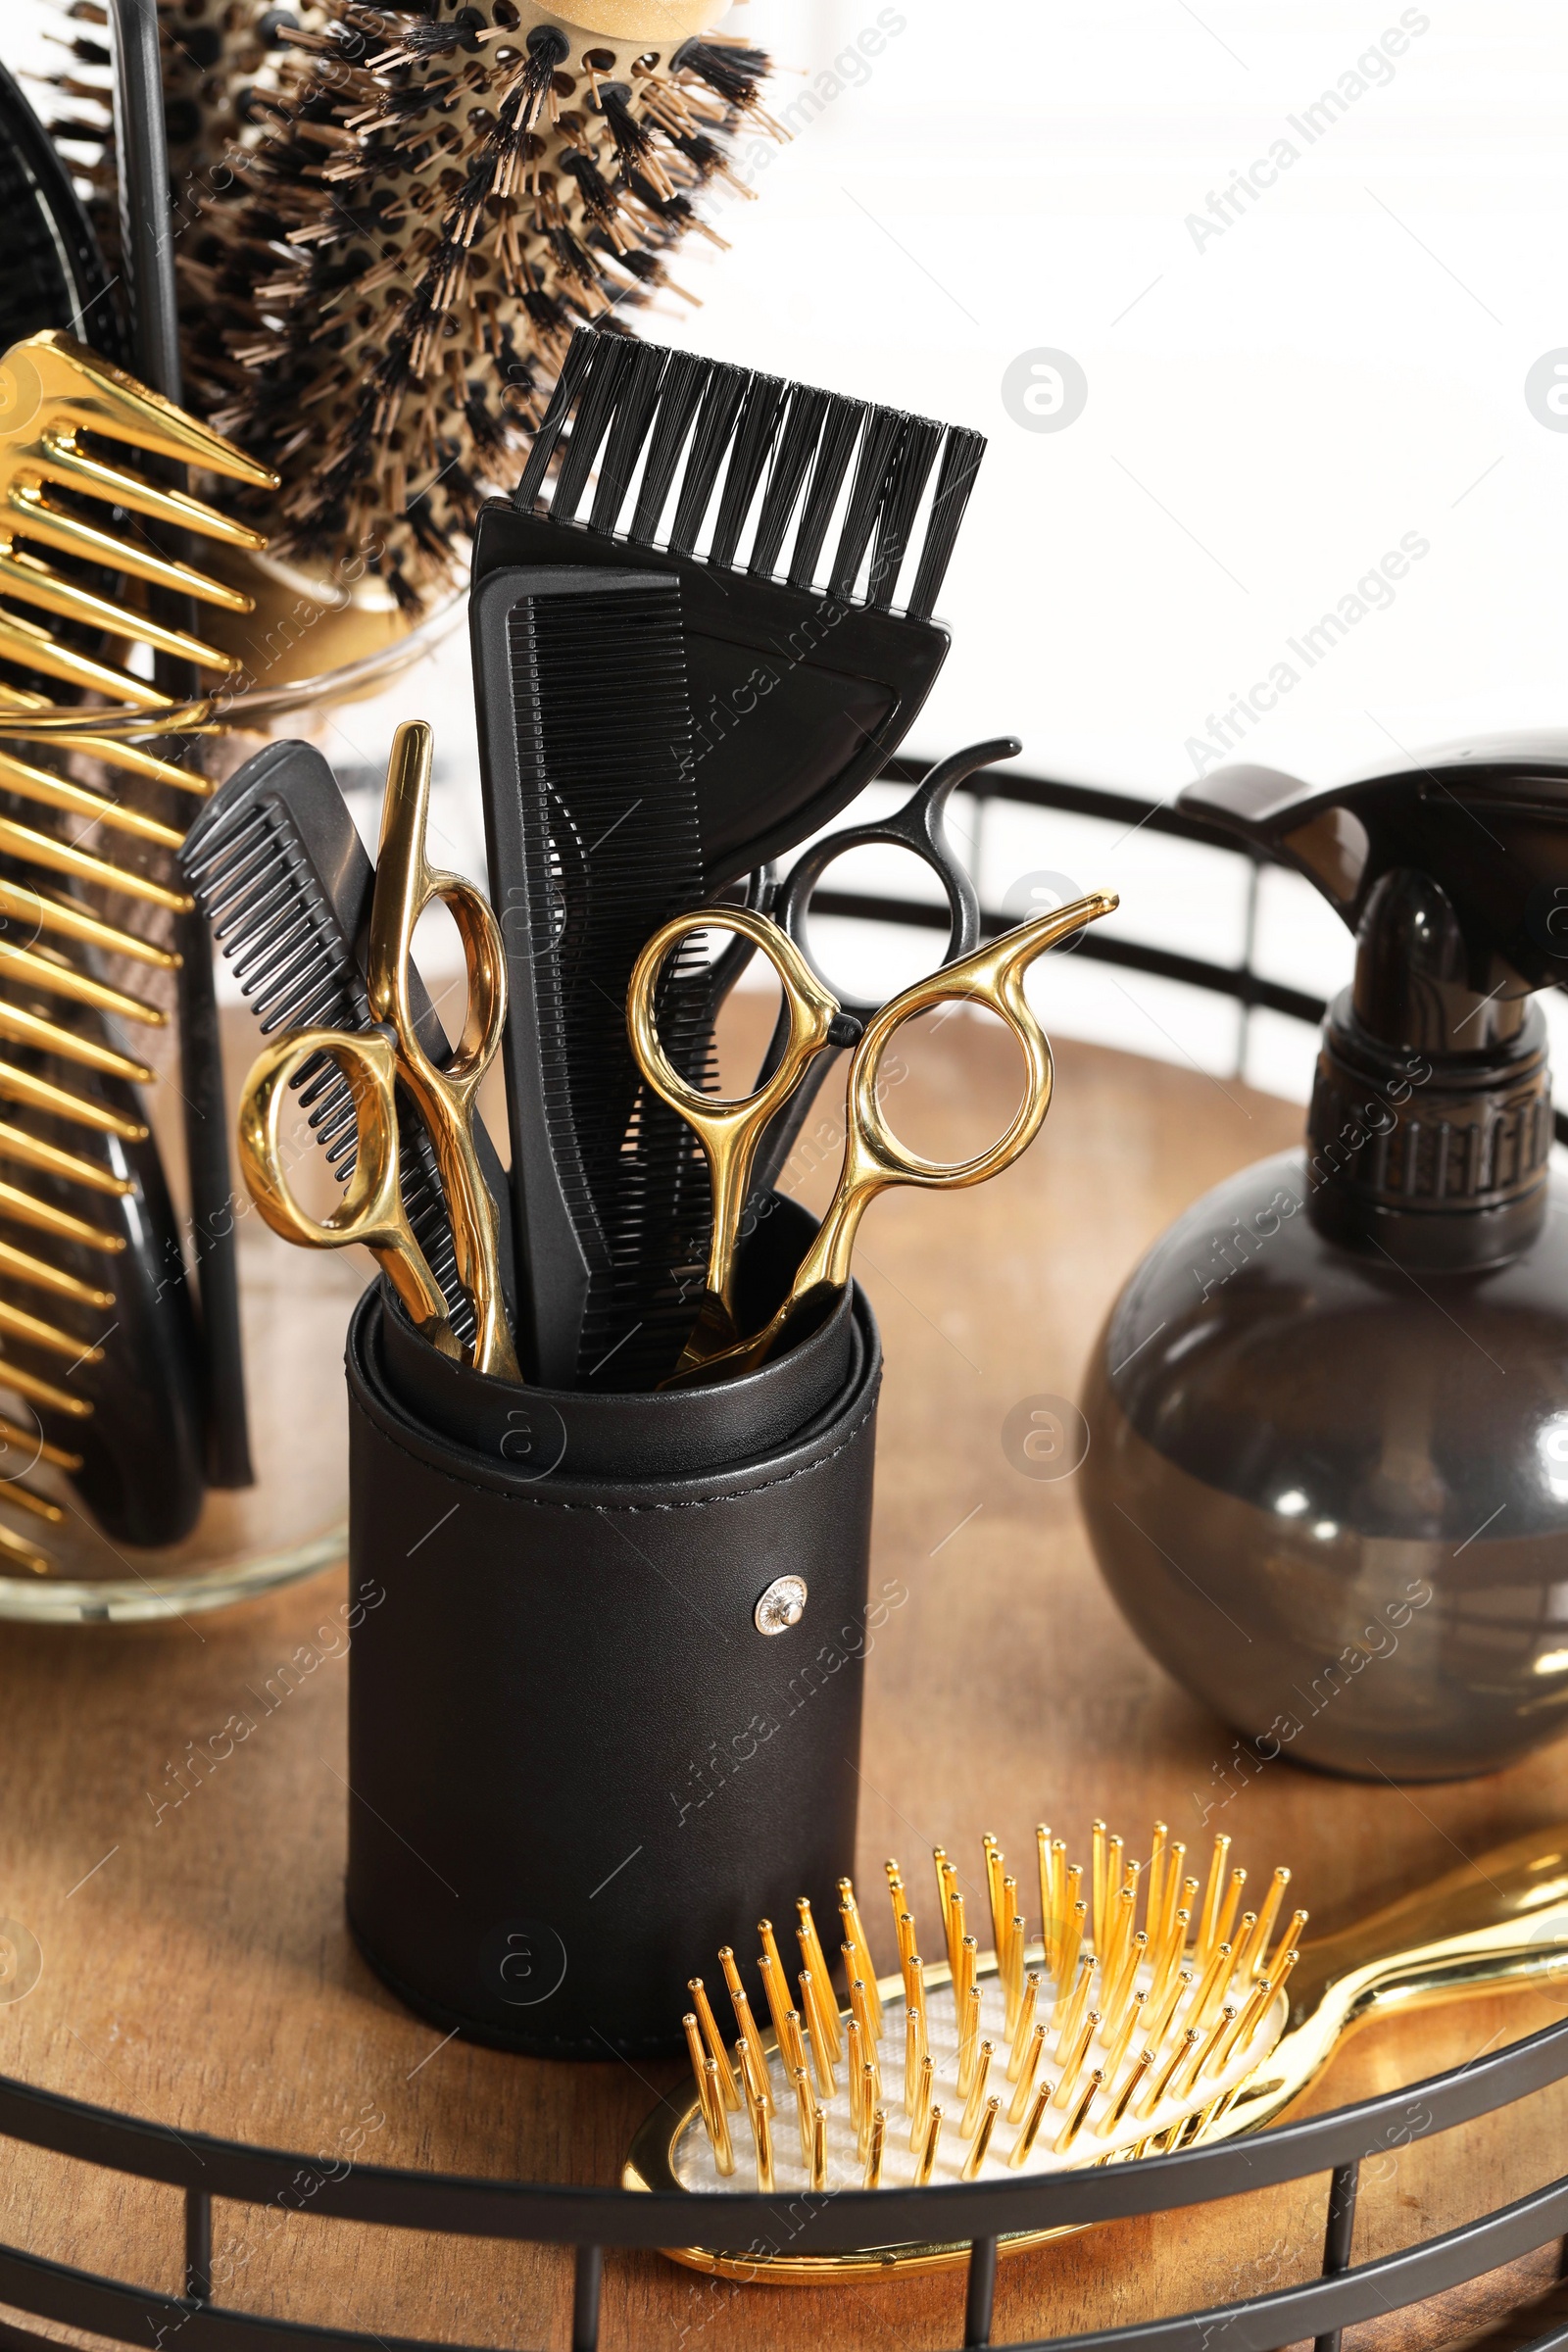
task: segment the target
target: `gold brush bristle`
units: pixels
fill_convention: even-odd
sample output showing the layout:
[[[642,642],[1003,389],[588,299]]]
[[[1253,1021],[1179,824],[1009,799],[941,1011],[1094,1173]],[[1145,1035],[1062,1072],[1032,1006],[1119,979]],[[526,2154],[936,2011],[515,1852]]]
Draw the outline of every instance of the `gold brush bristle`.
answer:
[[[109,441],[262,487],[274,477],[232,446],[68,336],[50,330],[11,347],[0,366],[0,658],[28,673],[146,710],[169,708],[166,694],[78,642],[80,634],[138,643],[222,677],[238,666],[230,657],[102,590],[102,574],[242,612],[250,600],[189,565],[165,558],[115,520],[107,527],[86,518],[87,502],[244,550],[265,545],[259,534],[189,495],[104,461],[93,444]],[[137,1085],[152,1081],[152,1069],[95,1032],[103,1018],[158,1029],[168,1017],[157,1004],[100,978],[91,960],[105,954],[162,972],[178,966],[175,954],[98,913],[83,891],[129,898],[164,918],[189,909],[189,896],[115,854],[121,844],[142,859],[171,858],[184,830],[0,745],[0,1099],[90,1135],[138,1144],[149,1132],[140,1118],[74,1090],[74,1068]],[[102,1196],[125,1196],[133,1186],[103,1163],[0,1119],[0,1160]],[[108,1257],[124,1248],[122,1236],[8,1179],[0,1182],[0,1218]],[[115,1294],[7,1241],[0,1241],[0,1282],[103,1313]],[[203,798],[211,786],[192,771],[88,728],[66,747],[136,781]],[[74,1368],[102,1360],[102,1347],[0,1296],[0,1341],[14,1340]],[[93,1409],[84,1397],[3,1357],[0,1384],[27,1402],[79,1420]],[[27,716],[57,709],[34,687],[0,681],[0,708],[10,735],[25,737]],[[61,1509],[15,1480],[0,1480],[0,1501],[49,1525]],[[80,1458],[1,1422],[0,1437],[62,1470],[78,1468]],[[0,1528],[0,1560],[47,1574],[50,1560],[37,1544]],[[94,588],[53,559],[93,567]],[[92,1016],[87,1030],[70,1024],[73,1006]]]
[[[985,1838],[978,1884],[965,1891],[944,1848],[935,1849],[936,1886],[946,1912],[928,1941],[947,1961],[922,1960],[913,1903],[897,1862],[886,1864],[900,1972],[877,1984],[852,1882],[838,1882],[846,2010],[821,1997],[826,1966],[802,1971],[803,2009],[788,2006],[771,1924],[760,1922],[760,1971],[775,2011],[773,2043],[760,2043],[733,1952],[720,1954],[741,2035],[752,2163],[740,2162],[727,2112],[743,2105],[722,2065],[724,2048],[701,1979],[690,1983],[698,2010],[684,2019],[698,2100],[671,2146],[675,2178],[687,2188],[893,2186],[1064,2169],[1169,2150],[1205,2135],[1279,2039],[1304,1911],[1276,1933],[1292,1873],[1276,1869],[1258,1908],[1243,1910],[1249,1875],[1230,1866],[1228,1838],[1215,1838],[1200,1910],[1183,1846],[1156,1823],[1147,1857],[1129,1856],[1123,1840],[1096,1822],[1088,1869],[1067,1863],[1065,1842],[1037,1829],[1040,1936],[1030,1941],[1021,1887],[994,1838]],[[980,1954],[964,1927],[966,1897],[991,1914],[994,1949]],[[808,1902],[802,1901],[801,1951],[808,1962],[821,1953]],[[795,2106],[800,2133],[778,2132],[777,2116]],[[840,2086],[833,2060],[847,2046],[850,2062]]]

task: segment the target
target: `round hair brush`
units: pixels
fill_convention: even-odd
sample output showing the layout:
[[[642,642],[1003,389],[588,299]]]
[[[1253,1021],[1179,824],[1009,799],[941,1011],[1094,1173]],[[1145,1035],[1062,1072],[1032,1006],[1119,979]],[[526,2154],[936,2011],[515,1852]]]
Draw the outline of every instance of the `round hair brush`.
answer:
[[[284,476],[282,507],[268,505],[269,557],[241,559],[236,574],[258,611],[225,640],[253,677],[275,681],[337,667],[404,631],[461,578],[465,539],[484,491],[504,486],[580,322],[617,324],[667,278],[667,252],[690,227],[725,242],[697,213],[697,199],[716,177],[749,194],[730,170],[729,142],[745,122],[782,139],[759,102],[762,53],[710,28],[728,0],[580,0],[555,11],[529,0],[433,1],[404,11],[360,0],[307,0],[287,10],[249,0],[160,0],[186,404]],[[102,0],[72,0],[71,65],[53,78],[72,110],[50,125],[93,187],[100,233],[115,247],[113,139]]]
[[[725,0],[580,0],[567,15],[519,0],[408,11],[329,0],[282,34],[278,64],[248,92],[252,127],[230,157],[231,186],[209,188],[178,258],[186,316],[186,391],[198,411],[282,476],[282,495],[270,511],[270,568],[337,608],[369,575],[406,628],[458,580],[478,500],[507,478],[580,322],[619,325],[628,308],[667,281],[664,258],[687,228],[706,228],[695,206],[709,182],[732,174],[725,143],[748,119],[779,136],[756,97],[766,58],[705,30]],[[344,656],[329,611],[307,650],[311,671]],[[249,629],[243,657],[256,675],[288,675]]]
[[[724,0],[576,0],[566,13],[516,0],[398,11],[358,0],[327,0],[319,14],[284,33],[275,88],[257,85],[248,103],[258,125],[233,158],[233,185],[209,191],[181,247],[187,395],[215,425],[283,476],[270,518],[272,553],[338,595],[368,572],[384,580],[407,625],[456,580],[480,497],[507,477],[580,322],[621,327],[626,310],[665,282],[668,250],[700,220],[695,200],[730,168],[726,142],[747,122],[783,138],[761,110],[757,89],[767,63],[759,51],[706,31]],[[313,637],[311,668],[326,666],[324,639]]]

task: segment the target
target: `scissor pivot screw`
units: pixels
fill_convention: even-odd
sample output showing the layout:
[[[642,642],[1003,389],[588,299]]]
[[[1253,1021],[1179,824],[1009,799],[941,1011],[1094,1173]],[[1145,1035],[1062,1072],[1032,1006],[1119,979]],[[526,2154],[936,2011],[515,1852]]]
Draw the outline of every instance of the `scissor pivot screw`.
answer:
[[[799,1576],[789,1575],[775,1579],[760,1594],[754,1611],[754,1623],[762,1635],[770,1637],[779,1635],[795,1627],[804,1616],[808,1595],[807,1582]]]

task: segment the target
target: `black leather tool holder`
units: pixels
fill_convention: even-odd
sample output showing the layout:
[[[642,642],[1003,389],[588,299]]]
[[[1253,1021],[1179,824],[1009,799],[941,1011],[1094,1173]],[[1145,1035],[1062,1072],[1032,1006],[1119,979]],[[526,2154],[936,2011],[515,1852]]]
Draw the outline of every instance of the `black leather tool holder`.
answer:
[[[551,1393],[484,1379],[420,1342],[383,1285],[362,1298],[350,1330],[352,1585],[366,1606],[351,1648],[349,1921],[367,1960],[405,2001],[437,2024],[520,2052],[577,2059],[678,2051],[693,1973],[723,1988],[714,1953],[770,1916],[793,1970],[797,1896],[809,1895],[830,1958],[839,1944],[836,1879],[853,1867],[864,1657],[890,1602],[868,1599],[868,1553],[880,1344],[868,1302],[853,1287],[811,1338],[752,1375],[711,1388],[658,1394]],[[741,1307],[750,1329],[777,1302],[812,1228],[800,1209],[778,1200],[748,1245]],[[770,1632],[791,1610],[763,1598],[786,1576],[807,1587],[800,1621]]]

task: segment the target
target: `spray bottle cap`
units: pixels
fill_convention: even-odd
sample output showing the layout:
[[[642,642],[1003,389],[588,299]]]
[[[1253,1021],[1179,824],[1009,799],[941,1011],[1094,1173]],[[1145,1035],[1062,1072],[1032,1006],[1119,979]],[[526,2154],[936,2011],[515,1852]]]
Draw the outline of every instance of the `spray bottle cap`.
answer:
[[[1256,765],[1230,766],[1183,790],[1180,807],[1307,876],[1357,937],[1354,983],[1329,1007],[1308,1124],[1309,1206],[1315,1225],[1334,1240],[1381,1249],[1402,1264],[1456,1268],[1498,1262],[1530,1245],[1543,1222],[1552,1123],[1544,1025],[1531,993],[1568,980],[1568,736],[1452,745],[1402,767],[1319,787]]]

